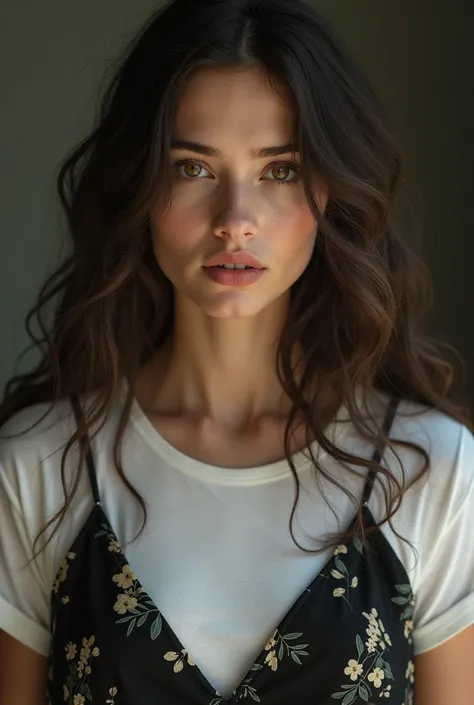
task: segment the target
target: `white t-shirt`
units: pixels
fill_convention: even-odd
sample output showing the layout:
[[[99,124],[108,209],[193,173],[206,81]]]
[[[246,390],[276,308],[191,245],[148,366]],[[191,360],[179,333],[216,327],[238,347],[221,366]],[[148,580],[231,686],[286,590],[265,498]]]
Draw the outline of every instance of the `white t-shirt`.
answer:
[[[294,495],[294,479],[285,460],[255,468],[233,469],[211,466],[186,456],[163,440],[135,402],[123,442],[122,463],[128,478],[148,504],[148,521],[142,537],[130,543],[140,528],[143,515],[137,502],[121,482],[113,465],[112,448],[120,407],[119,401],[92,443],[102,505],[133,570],[182,643],[186,644],[202,672],[223,696],[230,694],[248,671],[265,640],[329,558],[329,551],[308,555],[292,542],[288,526]],[[429,452],[431,473],[406,492],[392,527],[412,543],[415,552],[385,524],[382,529],[408,573],[416,601],[413,638],[416,654],[437,646],[474,622],[474,438],[467,428],[441,413],[402,401],[392,427],[391,437],[418,442]],[[0,628],[41,654],[47,655],[50,639],[50,597],[52,584],[60,564],[92,509],[93,499],[86,471],[62,528],[35,561],[30,561],[35,536],[62,504],[60,465],[62,447],[74,431],[75,421],[68,401],[57,404],[38,426],[16,438],[0,441]],[[318,548],[316,539],[348,526],[356,508],[343,492],[324,480],[318,485],[306,456],[295,455],[302,489],[294,524],[295,537],[305,548]],[[337,446],[369,459],[374,449],[358,436],[343,406],[328,433]],[[364,474],[352,475],[315,446],[315,451],[326,470],[360,498],[365,479]],[[44,414],[49,405],[41,404],[19,412],[1,431],[2,435],[23,431]],[[408,480],[419,470],[424,459],[412,450],[396,446]],[[369,505],[376,521],[384,515],[382,485],[376,481]],[[383,461],[400,478],[400,466],[387,449]],[[373,408],[384,412],[383,395],[378,395]],[[69,478],[76,455],[72,455],[65,472]]]

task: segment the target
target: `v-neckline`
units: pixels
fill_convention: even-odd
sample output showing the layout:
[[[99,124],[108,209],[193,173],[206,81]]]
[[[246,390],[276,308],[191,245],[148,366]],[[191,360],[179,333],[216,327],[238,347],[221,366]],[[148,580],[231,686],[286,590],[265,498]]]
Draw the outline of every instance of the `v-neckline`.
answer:
[[[84,528],[98,516],[99,523],[108,528],[107,535],[115,541],[120,550],[114,553],[121,568],[127,565],[135,576],[136,583],[152,608],[160,615],[162,622],[162,629],[166,630],[178,653],[184,652],[192,657],[193,655],[180,640],[167,620],[134,571],[124,551],[101,504],[95,504]],[[267,655],[265,647],[273,634],[269,634],[257,657],[243,678],[236,687],[228,699],[218,693],[203,673],[195,661],[192,670],[192,677],[197,678],[206,689],[211,697],[218,697],[224,705],[230,705],[237,700],[243,688],[251,685],[256,674],[260,669],[255,669],[256,665],[263,666]],[[297,597],[273,631],[282,633],[291,622],[294,616],[301,608],[318,583],[324,578],[337,558],[337,554],[333,551],[321,569],[304,590]],[[364,516],[364,522],[366,526],[375,524],[372,513],[365,504],[362,509]],[[354,539],[349,538],[339,544],[348,548],[354,544]],[[357,512],[348,526],[348,530],[353,530],[357,521]],[[77,538],[70,550],[72,551],[77,540]]]

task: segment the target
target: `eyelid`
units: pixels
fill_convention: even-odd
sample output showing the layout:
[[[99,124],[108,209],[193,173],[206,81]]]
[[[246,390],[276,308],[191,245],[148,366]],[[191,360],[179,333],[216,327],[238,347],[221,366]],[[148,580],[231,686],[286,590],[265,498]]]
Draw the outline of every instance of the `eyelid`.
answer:
[[[264,174],[273,169],[281,166],[288,167],[294,170],[299,175],[300,165],[297,161],[279,160],[281,161],[273,162],[266,167],[263,173]],[[188,163],[197,164],[211,173],[211,169],[202,160],[193,158],[184,158],[174,162],[174,167],[176,171],[182,166]],[[184,177],[185,180],[199,180],[200,177],[192,178],[188,177]],[[278,181],[277,179],[269,179],[271,180]]]

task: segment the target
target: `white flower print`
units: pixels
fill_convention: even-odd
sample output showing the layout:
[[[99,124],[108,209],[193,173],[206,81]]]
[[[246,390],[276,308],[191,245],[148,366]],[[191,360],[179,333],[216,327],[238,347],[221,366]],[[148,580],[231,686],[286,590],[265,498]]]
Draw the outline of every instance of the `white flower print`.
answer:
[[[68,573],[69,566],[69,562],[75,559],[76,555],[74,552],[68,552],[66,556],[62,562],[58,571],[56,578],[53,583],[52,591],[56,594],[60,591],[60,584],[66,580]]]
[[[415,666],[414,662],[410,660],[407,665],[406,673],[405,674],[405,678],[412,684],[414,683],[415,677]]]
[[[71,705],[85,705],[86,700],[91,700],[88,677],[92,672],[92,659],[100,656],[100,650],[95,644],[95,636],[91,635],[89,638],[85,637],[82,640],[82,645],[78,655],[78,646],[70,641],[65,647],[65,657],[69,664],[69,673],[66,677],[66,681],[63,685],[63,693],[64,701]]]
[[[377,645],[377,641],[372,639],[373,638],[369,638],[367,642],[365,644],[367,650],[369,654],[375,652],[376,650]]]
[[[412,642],[412,634],[414,627],[414,620],[413,622],[415,601],[410,584],[401,584],[395,586],[398,593],[397,597],[391,598],[392,602],[402,607],[400,618],[404,623],[404,635],[410,645]]]
[[[368,623],[366,631],[369,637],[364,646],[363,638],[357,633],[355,643],[357,654],[355,658],[349,660],[348,664],[344,669],[344,675],[350,677],[350,682],[341,685],[339,692],[333,693],[331,697],[337,700],[341,699],[345,705],[351,705],[356,702],[372,702],[375,696],[373,689],[377,689],[381,697],[390,698],[392,686],[383,683],[389,680],[395,680],[386,654],[390,650],[391,640],[376,609],[372,608],[369,612],[362,612]]]
[[[74,660],[76,657],[77,649],[77,645],[72,643],[73,642],[69,642],[65,647],[66,655],[66,659],[69,660]]]
[[[106,705],[115,705],[115,703],[114,699],[118,692],[118,689],[114,686],[109,689],[109,696],[110,694],[111,698],[106,700]]]
[[[170,651],[165,654],[163,658],[168,661],[174,661],[173,669],[174,673],[178,673],[183,670],[185,661],[191,666],[195,666],[195,663],[193,659],[188,653],[186,649],[182,649],[180,653]]]
[[[334,555],[343,554],[347,554],[348,550],[346,545],[342,544],[340,545],[338,545],[334,550]]]
[[[392,686],[391,685],[387,685],[379,694],[380,699],[382,697],[389,698],[391,694],[391,690]]]
[[[270,667],[272,671],[276,671],[278,667],[278,660],[276,656],[276,652],[277,651],[273,650],[268,652],[265,659],[265,663]]]
[[[411,635],[414,628],[414,624],[413,620],[406,620],[404,623],[404,635],[407,640],[411,643]]]
[[[113,576],[113,581],[117,583],[119,587],[125,590],[133,586],[136,576],[133,572],[130,566],[128,564],[122,567],[122,572]]]
[[[363,666],[353,659],[350,659],[347,666],[344,670],[345,675],[349,675],[351,680],[356,681],[358,677],[362,675],[363,671]]]
[[[117,601],[114,605],[114,610],[120,614],[125,614],[130,611],[131,612],[136,609],[137,603],[137,599],[134,597],[127,594],[119,594],[117,597]]]
[[[330,570],[329,574],[324,577],[333,579],[339,581],[344,581],[344,587],[337,587],[333,589],[333,597],[338,598],[342,597],[352,610],[350,595],[351,591],[357,588],[359,584],[359,580],[357,576],[352,576],[344,562],[340,557],[339,554],[347,554],[347,546],[340,544],[334,551],[334,567]]]
[[[108,551],[110,552],[119,553],[121,552],[121,548],[118,542],[115,538],[111,537],[109,539]]]
[[[266,645],[264,650],[270,653],[266,655],[264,663],[271,668],[271,670],[276,671],[279,663],[283,658],[286,650],[286,655],[291,657],[296,664],[302,665],[300,657],[309,655],[305,650],[308,644],[299,644],[293,645],[288,642],[301,638],[302,633],[292,633],[281,635],[277,628]],[[261,668],[260,664],[254,664],[253,669]]]
[[[385,674],[383,670],[377,667],[368,675],[368,680],[374,684],[374,687],[378,688],[382,685],[382,680],[385,676]]]

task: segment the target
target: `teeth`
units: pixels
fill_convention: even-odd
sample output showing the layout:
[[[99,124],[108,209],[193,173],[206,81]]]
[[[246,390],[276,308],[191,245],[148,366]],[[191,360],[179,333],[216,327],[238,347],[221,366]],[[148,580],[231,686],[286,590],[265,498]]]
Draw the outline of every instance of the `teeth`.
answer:
[[[246,265],[242,265],[236,264],[237,265],[229,264],[225,264],[223,265],[218,265],[221,267],[229,269],[238,269],[243,270],[241,269],[252,268]]]

